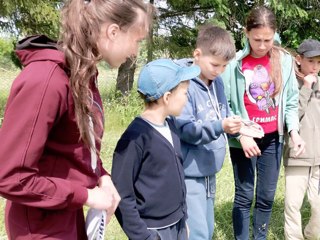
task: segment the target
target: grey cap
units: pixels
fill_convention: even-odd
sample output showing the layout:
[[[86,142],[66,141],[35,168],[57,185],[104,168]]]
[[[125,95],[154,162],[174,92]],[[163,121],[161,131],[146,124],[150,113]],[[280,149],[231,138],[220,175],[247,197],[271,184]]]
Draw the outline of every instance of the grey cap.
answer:
[[[298,48],[297,51],[299,54],[305,56],[303,57],[308,57],[310,58],[318,56],[320,56],[320,42],[316,40],[312,39],[307,39],[303,41]]]

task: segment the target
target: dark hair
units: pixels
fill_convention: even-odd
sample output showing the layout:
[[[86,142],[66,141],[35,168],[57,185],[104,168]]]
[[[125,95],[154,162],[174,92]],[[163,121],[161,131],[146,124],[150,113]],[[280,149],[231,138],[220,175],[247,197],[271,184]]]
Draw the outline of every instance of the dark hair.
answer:
[[[92,116],[94,122],[99,124],[92,113],[91,107],[92,105],[92,94],[89,87],[90,83],[97,73],[96,63],[102,59],[97,47],[97,40],[99,36],[101,25],[105,23],[114,23],[118,24],[122,31],[126,31],[132,26],[136,27],[149,28],[153,14],[153,9],[151,4],[147,4],[142,0],[73,0],[68,0],[65,4],[62,10],[62,14],[60,44],[65,56],[69,74],[70,87],[74,101],[76,121],[79,129],[81,139],[90,147],[94,146],[90,139],[89,116]],[[145,12],[145,19],[138,19],[139,11]],[[95,139],[100,139],[96,135]]]
[[[250,12],[246,20],[246,30],[249,31],[252,29],[257,28],[267,27],[271,28],[275,33],[277,28],[276,18],[273,12],[268,8],[264,6],[259,6],[254,8],[250,11]]]
[[[250,11],[246,21],[246,31],[250,31],[253,29],[267,27],[271,29],[276,33],[277,27],[276,18],[274,13],[268,8],[264,6],[257,6]],[[280,55],[281,55],[281,51],[285,52],[285,50],[279,46],[273,45],[273,46],[269,53],[270,57],[271,72],[270,73],[272,82],[275,84],[275,90],[272,96],[274,96],[279,93],[282,86],[281,62]]]
[[[235,45],[233,39],[228,31],[217,26],[213,25],[209,24],[211,25],[205,25],[200,28],[196,42],[196,48],[197,48],[201,49],[204,55],[206,55],[210,54],[214,56],[220,56],[226,60],[227,61],[229,61],[235,57],[236,49],[235,50]]]

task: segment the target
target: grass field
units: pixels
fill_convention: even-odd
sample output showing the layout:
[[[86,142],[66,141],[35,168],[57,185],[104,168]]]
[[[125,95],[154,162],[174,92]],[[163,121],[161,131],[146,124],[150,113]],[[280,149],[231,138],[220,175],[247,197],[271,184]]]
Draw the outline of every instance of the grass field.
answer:
[[[115,98],[113,89],[115,84],[116,70],[109,70],[107,71],[102,71],[99,78],[99,87],[103,96],[106,115],[106,128],[103,140],[102,156],[106,169],[110,170],[113,151],[116,143],[121,134],[127,125],[139,112],[141,108],[140,102],[138,99],[137,94],[133,94],[127,98],[120,101]],[[233,239],[231,214],[232,210],[232,205],[234,193],[234,186],[232,169],[233,168],[227,155],[223,168],[217,176],[217,187],[215,207],[215,234],[214,239],[221,240],[228,240]],[[284,220],[283,215],[284,193],[284,175],[282,169],[280,175],[269,231],[268,240],[280,240],[284,239],[283,234],[283,228]],[[12,80],[18,71],[12,72],[4,71],[0,69],[0,118],[3,116],[4,104],[6,100]],[[113,218],[107,229],[106,235],[106,239],[111,240],[122,240],[127,239],[118,224],[115,218]],[[6,239],[4,227],[4,200],[0,199],[0,239]],[[310,208],[305,200],[302,215],[304,226],[310,214]]]

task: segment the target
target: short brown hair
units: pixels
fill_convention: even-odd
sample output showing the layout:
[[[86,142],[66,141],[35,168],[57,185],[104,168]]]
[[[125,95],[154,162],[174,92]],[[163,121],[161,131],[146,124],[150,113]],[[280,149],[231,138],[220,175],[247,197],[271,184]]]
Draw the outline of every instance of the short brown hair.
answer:
[[[211,24],[208,24],[201,27],[199,31],[196,43],[196,47],[202,50],[203,54],[208,55],[210,54],[214,56],[220,56],[227,61],[229,61],[235,57],[236,51],[234,41],[229,32],[222,28]]]

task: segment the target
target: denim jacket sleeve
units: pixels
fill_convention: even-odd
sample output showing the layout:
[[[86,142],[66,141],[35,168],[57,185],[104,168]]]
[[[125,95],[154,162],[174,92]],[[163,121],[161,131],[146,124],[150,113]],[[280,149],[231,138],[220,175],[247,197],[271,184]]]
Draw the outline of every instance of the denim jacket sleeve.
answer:
[[[223,132],[222,124],[222,120],[209,121],[202,119],[197,119],[195,115],[195,108],[196,108],[195,104],[192,100],[190,93],[188,91],[188,101],[185,106],[180,116],[174,119],[175,124],[177,128],[180,137],[183,141],[194,145],[205,144],[209,143],[214,140],[218,139]]]

